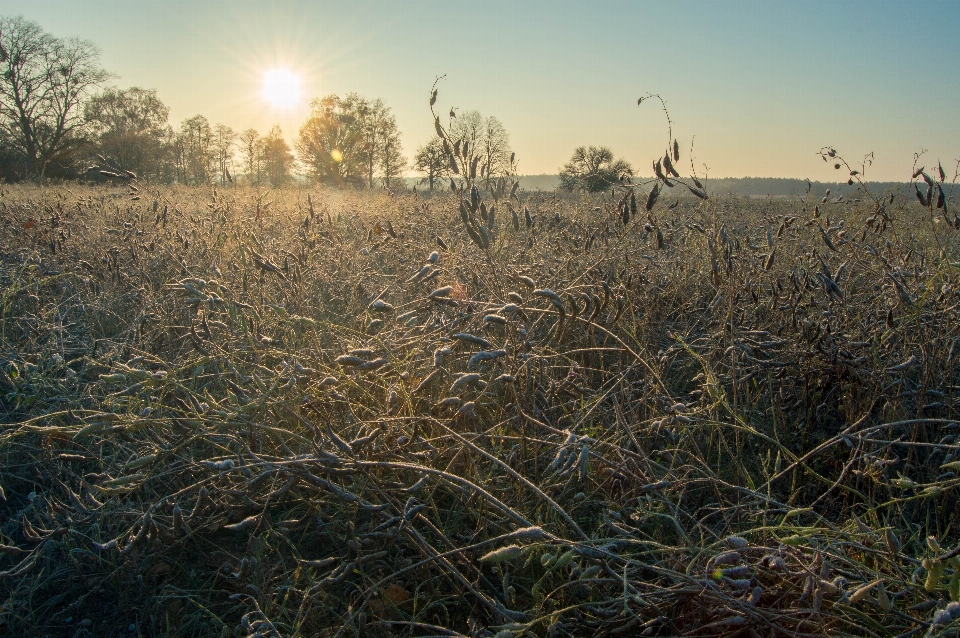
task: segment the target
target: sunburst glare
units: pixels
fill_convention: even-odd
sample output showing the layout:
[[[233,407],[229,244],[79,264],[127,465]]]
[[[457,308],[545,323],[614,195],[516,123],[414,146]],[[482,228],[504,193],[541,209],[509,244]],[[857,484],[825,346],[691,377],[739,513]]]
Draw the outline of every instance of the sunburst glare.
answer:
[[[273,69],[264,72],[261,94],[262,98],[276,108],[281,109],[288,109],[298,105],[301,100],[301,80],[299,76],[285,69]]]

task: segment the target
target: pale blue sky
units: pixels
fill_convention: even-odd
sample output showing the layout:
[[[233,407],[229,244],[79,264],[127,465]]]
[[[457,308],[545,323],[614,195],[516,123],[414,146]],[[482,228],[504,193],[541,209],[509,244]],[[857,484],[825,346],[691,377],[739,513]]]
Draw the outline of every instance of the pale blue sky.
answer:
[[[100,45],[103,65],[118,76],[115,85],[155,88],[170,107],[173,123],[198,113],[239,130],[252,126],[263,132],[277,122],[291,141],[306,115],[306,106],[290,112],[273,111],[258,95],[261,74],[268,68],[287,67],[302,74],[307,97],[352,91],[385,101],[397,116],[407,157],[433,134],[426,98],[435,77],[444,74],[438,105],[444,114],[451,106],[497,116],[506,126],[523,173],[555,173],[577,145],[604,144],[648,174],[651,159],[662,154],[666,138],[664,119],[656,104],[636,105],[637,97],[653,91],[667,100],[687,168],[690,137],[695,135],[698,172],[708,165],[712,176],[837,177],[814,155],[822,145],[833,145],[853,160],[873,151],[877,160],[866,176],[879,180],[908,179],[914,153],[925,149],[951,173],[960,152],[960,82],[955,71],[960,60],[960,2],[815,1],[534,1],[435,2],[404,0],[367,2],[206,0],[0,0],[0,15],[23,15],[57,36],[80,36]]]

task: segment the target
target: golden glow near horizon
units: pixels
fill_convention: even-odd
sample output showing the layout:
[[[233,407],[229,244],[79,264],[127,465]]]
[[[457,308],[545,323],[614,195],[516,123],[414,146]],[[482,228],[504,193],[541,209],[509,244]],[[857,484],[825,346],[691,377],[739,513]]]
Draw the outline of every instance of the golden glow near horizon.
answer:
[[[289,109],[298,105],[302,100],[301,81],[299,76],[285,69],[272,69],[264,72],[261,94],[262,98],[277,109]]]

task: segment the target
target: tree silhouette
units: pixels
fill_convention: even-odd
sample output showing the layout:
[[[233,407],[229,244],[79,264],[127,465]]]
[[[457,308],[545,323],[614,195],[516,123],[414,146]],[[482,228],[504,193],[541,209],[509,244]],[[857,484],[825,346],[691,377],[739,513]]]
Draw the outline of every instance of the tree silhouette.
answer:
[[[334,94],[311,102],[311,114],[302,127],[295,145],[300,159],[310,176],[322,182],[373,186],[376,178],[381,177],[386,185],[401,173],[406,164],[401,152],[400,134],[394,117],[387,106],[380,99],[371,101],[353,92],[341,98]]]
[[[169,109],[158,97],[156,91],[133,87],[125,90],[110,88],[90,98],[84,106],[84,115],[96,152],[107,158],[118,168],[132,171],[141,178],[164,182],[174,178],[171,160],[171,146],[174,135],[168,123]]]
[[[614,160],[613,152],[609,148],[592,146],[586,147],[581,146],[575,149],[570,161],[562,168],[559,175],[561,188],[568,190],[585,190],[589,192],[599,192],[619,183],[624,179],[633,175],[632,167],[625,159]]]
[[[420,183],[427,183],[430,191],[434,189],[435,181],[451,174],[449,158],[443,149],[441,138],[434,137],[426,144],[419,147],[414,157],[414,169],[425,174]]]
[[[280,126],[276,124],[263,139],[263,162],[265,172],[272,186],[279,187],[289,179],[294,160],[289,146],[284,139]]]
[[[111,76],[99,66],[99,49],[89,41],[77,39],[58,39],[45,32],[35,23],[19,17],[0,17],[0,121],[4,146],[9,146],[20,159],[22,175],[45,175],[51,167],[59,174],[70,174],[78,152],[85,144],[82,104],[90,92]]]

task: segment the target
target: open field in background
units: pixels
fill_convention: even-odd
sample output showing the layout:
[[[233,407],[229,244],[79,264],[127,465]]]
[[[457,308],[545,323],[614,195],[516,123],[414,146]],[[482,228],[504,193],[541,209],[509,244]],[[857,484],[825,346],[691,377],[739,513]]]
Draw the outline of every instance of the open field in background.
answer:
[[[567,635],[923,635],[957,631],[946,605],[959,600],[960,342],[957,230],[906,195],[874,201],[769,200],[669,198],[624,225],[615,200],[522,194],[511,202],[519,221],[498,201],[488,251],[468,237],[455,197],[337,191],[101,187],[4,185],[0,199],[0,486],[0,634],[57,636]]]
[[[800,197],[807,194],[808,184],[806,180],[789,178],[711,178],[705,181],[706,188],[714,195],[725,194],[747,196]],[[553,191],[561,185],[559,175],[520,175],[524,189],[530,192],[539,191]],[[812,193],[822,193],[828,188],[837,195],[846,194],[856,199],[856,187],[849,186],[845,183],[813,181],[810,184]],[[892,190],[909,188],[907,183],[879,182],[866,182],[866,186],[873,192],[880,193]],[[403,180],[408,188],[416,187],[423,190],[422,177],[408,177]]]

